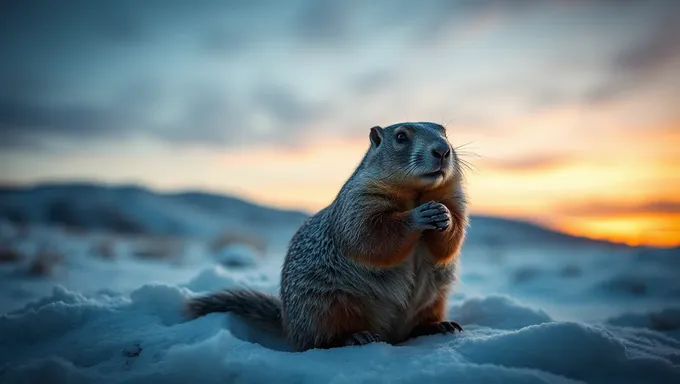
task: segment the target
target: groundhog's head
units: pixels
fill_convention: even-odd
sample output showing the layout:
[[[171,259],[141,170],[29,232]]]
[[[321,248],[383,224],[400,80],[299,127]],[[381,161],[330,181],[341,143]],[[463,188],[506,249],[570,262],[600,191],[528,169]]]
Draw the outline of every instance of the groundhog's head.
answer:
[[[416,123],[400,123],[383,128],[378,126],[371,128],[370,135],[371,146],[370,150],[371,168],[378,167],[381,178],[394,182],[406,184],[419,188],[435,188],[460,175],[457,155],[447,139],[445,128],[438,124],[426,122],[418,122]]]

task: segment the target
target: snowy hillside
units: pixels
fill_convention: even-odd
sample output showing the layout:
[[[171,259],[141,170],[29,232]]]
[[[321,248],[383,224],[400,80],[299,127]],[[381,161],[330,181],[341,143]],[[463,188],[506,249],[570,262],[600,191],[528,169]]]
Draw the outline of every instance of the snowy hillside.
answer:
[[[190,322],[180,318],[180,307],[187,297],[217,289],[246,286],[271,292],[278,290],[280,268],[288,240],[304,216],[205,194],[160,195],[136,188],[84,189],[56,192],[60,188],[2,192],[0,203],[5,219],[0,222],[0,314],[0,383],[188,383],[287,383],[428,382],[485,383],[582,382],[595,383],[680,382],[680,255],[677,250],[628,247],[574,238],[522,222],[476,216],[461,258],[460,282],[449,299],[449,318],[464,325],[462,334],[421,337],[397,346],[382,344],[292,353],[284,341],[263,333],[231,315],[213,314]],[[90,214],[89,209],[106,206],[144,230],[113,233],[106,230],[121,229],[112,221]],[[65,212],[96,231],[81,231],[51,221]],[[56,201],[69,201],[53,215],[46,214]],[[6,213],[20,214],[24,224],[18,224]],[[179,232],[186,236],[167,236]]]
[[[213,235],[226,228],[244,227],[266,231],[280,226],[299,225],[306,217],[305,213],[263,207],[237,198],[197,192],[166,194],[155,193],[147,189],[135,186],[107,186],[88,184],[49,184],[28,188],[0,187],[0,217],[16,223],[59,225],[79,229],[108,231],[131,234],[198,235]]]

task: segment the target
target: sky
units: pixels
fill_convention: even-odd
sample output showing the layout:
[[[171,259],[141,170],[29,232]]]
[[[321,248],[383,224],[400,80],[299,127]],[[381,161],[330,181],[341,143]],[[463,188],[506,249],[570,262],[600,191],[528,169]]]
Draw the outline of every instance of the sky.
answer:
[[[141,184],[157,190],[199,189],[231,194],[282,207],[298,208],[313,212],[329,204],[368,148],[369,127],[407,121],[432,121],[445,125],[451,142],[473,167],[465,176],[472,213],[521,218],[574,234],[638,244],[680,246],[680,0],[644,1],[356,1],[106,1],[0,0],[0,183],[24,185],[47,181],[92,181]]]

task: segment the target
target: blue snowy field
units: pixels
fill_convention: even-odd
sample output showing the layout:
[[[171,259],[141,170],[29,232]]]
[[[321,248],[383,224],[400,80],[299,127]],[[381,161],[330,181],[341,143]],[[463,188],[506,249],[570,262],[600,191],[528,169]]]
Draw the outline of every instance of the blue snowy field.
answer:
[[[217,289],[246,286],[276,293],[287,242],[304,216],[253,205],[230,206],[221,211],[213,204],[208,208],[191,199],[153,194],[145,190],[125,191],[124,206],[136,206],[137,224],[143,231],[112,235],[108,223],[94,225],[88,217],[75,215],[64,196],[82,202],[77,193],[56,190],[30,195],[27,191],[6,192],[0,210],[5,218],[10,205],[29,222],[20,225],[5,219],[0,228],[0,383],[145,383],[156,382],[249,383],[292,382],[301,383],[412,382],[501,383],[558,382],[617,383],[680,382],[680,260],[677,249],[637,248],[570,237],[521,222],[474,216],[469,237],[460,260],[460,282],[449,299],[449,317],[465,327],[462,333],[418,338],[397,346],[382,344],[292,353],[284,341],[261,332],[232,315],[214,314],[188,322],[179,315],[185,298]],[[67,228],[40,214],[58,194],[64,216],[80,218]],[[164,226],[172,215],[185,218],[186,227],[202,228],[196,232]],[[112,190],[97,194],[111,204],[119,200],[119,192]],[[237,235],[220,237],[221,227]]]

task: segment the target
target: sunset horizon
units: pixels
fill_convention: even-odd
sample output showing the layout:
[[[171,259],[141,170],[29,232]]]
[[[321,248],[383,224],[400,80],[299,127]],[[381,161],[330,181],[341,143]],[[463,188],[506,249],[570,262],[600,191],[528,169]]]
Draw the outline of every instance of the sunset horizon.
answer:
[[[680,247],[680,242],[675,234],[678,229],[678,217],[671,215],[659,214],[655,215],[645,212],[645,208],[653,212],[661,206],[663,202],[652,202],[636,205],[631,203],[630,207],[634,212],[613,213],[609,216],[587,215],[579,217],[565,217],[558,215],[537,216],[509,208],[505,210],[495,211],[485,209],[470,195],[471,215],[503,218],[527,222],[573,236],[624,244],[631,246],[648,246],[666,248]],[[95,185],[109,187],[117,187],[132,186],[146,189],[156,193],[168,193],[201,192],[238,198],[252,203],[265,205],[275,209],[296,210],[312,215],[330,204],[335,197],[335,193],[319,196],[311,202],[299,196],[291,196],[287,199],[277,200],[265,195],[244,189],[216,188],[193,185],[175,186],[167,187],[151,185],[135,179],[107,180],[92,178],[56,178],[16,183],[0,181],[0,187],[21,188],[29,188],[50,185]],[[655,228],[664,228],[664,226],[672,230],[655,232]],[[640,228],[652,228],[643,234]]]

